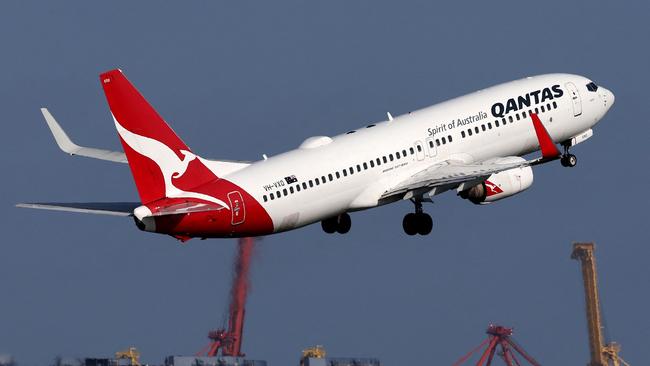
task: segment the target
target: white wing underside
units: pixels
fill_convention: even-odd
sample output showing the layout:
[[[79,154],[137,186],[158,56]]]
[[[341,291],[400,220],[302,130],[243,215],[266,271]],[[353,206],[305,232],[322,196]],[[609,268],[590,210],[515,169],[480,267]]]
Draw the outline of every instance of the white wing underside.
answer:
[[[421,195],[426,193],[431,196],[441,193],[449,189],[457,187],[465,183],[477,184],[486,179],[493,174],[507,170],[517,168],[536,165],[549,161],[549,159],[538,158],[533,160],[510,163],[497,163],[498,159],[491,159],[486,161],[468,164],[461,161],[449,160],[438,163],[416,173],[386,190],[380,198],[383,199],[391,196],[400,195],[404,195],[403,199],[408,199],[417,195]]]
[[[128,163],[126,156],[123,151],[115,151],[81,146],[74,143],[46,107],[40,109],[50,130],[57,144],[61,150],[70,155],[79,156],[120,163]],[[215,160],[201,159],[203,163],[211,169],[217,169],[222,177],[223,176],[246,167],[250,165],[250,162],[221,160]]]

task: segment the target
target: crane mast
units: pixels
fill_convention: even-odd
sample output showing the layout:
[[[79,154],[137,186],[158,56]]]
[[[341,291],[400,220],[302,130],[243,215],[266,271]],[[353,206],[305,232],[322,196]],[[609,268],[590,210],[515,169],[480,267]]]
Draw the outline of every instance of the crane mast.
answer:
[[[618,366],[621,364],[628,365],[618,354],[620,350],[620,345],[615,342],[611,342],[605,345],[603,330],[597,277],[596,262],[594,254],[595,247],[594,243],[574,243],[571,258],[580,261],[585,295],[586,311],[589,340],[590,358],[589,366],[609,366],[611,360],[611,365]]]

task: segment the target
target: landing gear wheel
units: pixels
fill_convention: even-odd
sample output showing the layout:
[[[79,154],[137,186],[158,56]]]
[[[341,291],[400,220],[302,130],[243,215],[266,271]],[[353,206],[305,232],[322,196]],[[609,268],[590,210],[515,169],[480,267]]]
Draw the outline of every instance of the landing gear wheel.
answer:
[[[416,218],[417,224],[417,233],[424,236],[424,235],[428,235],[432,231],[433,225],[433,221],[430,215],[425,213],[418,213]]]
[[[321,221],[321,225],[324,232],[330,234],[334,233],[337,229],[337,225],[336,218],[330,218],[325,220]]]
[[[414,213],[410,213],[406,215],[405,215],[403,219],[403,228],[405,233],[410,236],[417,234],[418,230],[417,219],[417,215]]]
[[[561,157],[561,165],[565,167],[575,167],[577,164],[577,158],[575,155],[571,154],[567,154]]]
[[[344,234],[349,232],[351,228],[351,219],[349,215],[350,214],[344,213],[336,217],[337,221],[336,231],[341,234]]]

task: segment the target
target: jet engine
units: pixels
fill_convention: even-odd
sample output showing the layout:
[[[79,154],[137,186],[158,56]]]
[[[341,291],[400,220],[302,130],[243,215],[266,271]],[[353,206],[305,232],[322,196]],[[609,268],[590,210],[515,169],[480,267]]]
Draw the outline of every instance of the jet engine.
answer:
[[[486,204],[506,198],[519,193],[529,188],[533,182],[533,176],[532,167],[515,168],[493,174],[486,180],[472,187],[459,192],[459,196],[470,201],[475,204]],[[497,163],[513,163],[521,161],[525,161],[525,159],[518,157],[508,157],[500,159]]]

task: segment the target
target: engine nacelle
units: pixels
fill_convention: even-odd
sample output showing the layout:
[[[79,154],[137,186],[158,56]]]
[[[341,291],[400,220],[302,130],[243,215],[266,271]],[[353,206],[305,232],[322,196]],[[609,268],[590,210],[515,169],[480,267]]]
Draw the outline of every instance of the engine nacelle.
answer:
[[[500,172],[492,175],[483,182],[458,193],[461,198],[470,200],[473,204],[486,204],[506,198],[521,192],[529,188],[533,182],[533,176],[532,167],[528,167],[516,168]],[[497,160],[497,163],[512,163],[522,161],[526,160],[519,157],[508,157]]]

